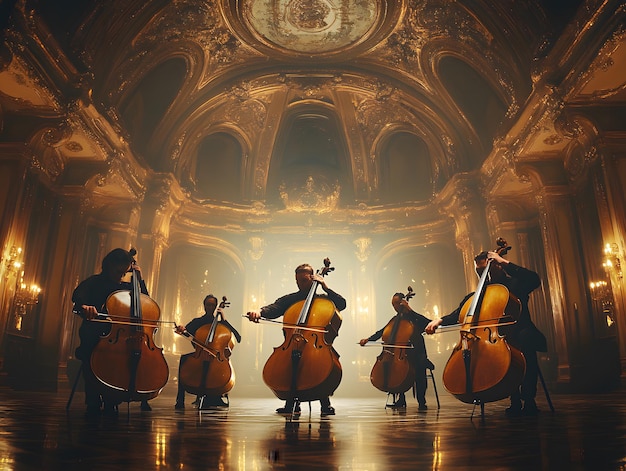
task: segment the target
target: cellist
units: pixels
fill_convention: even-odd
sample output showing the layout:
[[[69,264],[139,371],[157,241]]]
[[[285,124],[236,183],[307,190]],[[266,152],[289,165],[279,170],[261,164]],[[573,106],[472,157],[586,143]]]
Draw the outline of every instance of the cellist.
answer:
[[[107,323],[97,322],[91,322],[101,313],[106,313],[106,300],[113,292],[121,290],[131,290],[132,284],[124,279],[135,260],[129,252],[121,248],[116,248],[109,252],[103,259],[101,263],[101,272],[91,276],[81,282],[73,292],[72,299],[74,305],[73,312],[81,317],[83,321],[79,330],[80,346],[75,350],[75,355],[82,363],[82,371],[85,387],[86,416],[98,416],[101,412],[107,415],[116,415],[118,403],[100,395],[99,383],[92,372],[90,361],[92,353],[101,337],[109,333],[111,325]],[[152,409],[147,401],[141,401],[141,410],[148,411]],[[148,295],[148,291],[142,279],[141,284],[141,293]],[[134,269],[140,271],[140,267],[135,263]]]
[[[324,291],[325,295],[316,294],[316,297],[324,296],[334,303],[337,310],[341,311],[345,309],[347,304],[345,299],[339,294],[329,288],[323,276],[316,274],[313,268],[310,264],[302,264],[295,268],[295,278],[298,291],[278,298],[275,302],[261,308],[259,312],[248,312],[246,315],[251,322],[258,323],[260,318],[271,319],[275,319],[283,316],[288,309],[297,302],[305,300],[314,282],[318,282]],[[322,416],[335,415],[335,410],[331,405],[329,397],[320,399]],[[276,410],[278,414],[300,413],[300,408],[299,404],[294,404],[287,401],[285,406]]]
[[[528,308],[529,294],[541,285],[539,275],[535,272],[515,264],[507,260],[494,251],[482,251],[474,259],[476,273],[480,276],[491,259],[488,279],[486,284],[500,284],[505,286],[511,294],[519,299],[521,306],[520,317],[511,325],[504,326],[499,328],[500,334],[504,335],[508,343],[522,352],[526,361],[526,370],[521,386],[510,395],[510,406],[506,410],[506,415],[513,417],[522,416],[536,416],[539,411],[535,402],[539,369],[537,357],[537,351],[543,352],[547,351],[547,342],[545,337],[533,323]],[[470,293],[461,302],[458,308],[451,313],[439,319],[431,321],[425,328],[426,334],[433,334],[439,326],[453,325],[459,322],[459,315],[464,304],[474,293]]]
[[[189,334],[193,337],[201,327],[212,324],[215,318],[214,314],[218,305],[218,300],[213,294],[209,294],[203,299],[204,315],[194,318],[184,326],[176,326],[176,332],[182,335]],[[196,352],[191,352],[181,356],[179,364],[178,387],[175,409],[180,410],[184,409],[185,391],[182,381],[180,380],[181,376],[180,371],[185,361]],[[213,397],[206,396],[202,402],[202,407],[228,407],[228,403],[221,396]],[[241,341],[241,335],[228,321],[224,319],[222,314],[222,318],[218,322],[228,328],[239,344]]]
[[[430,319],[414,311],[410,306],[403,293],[398,292],[393,295],[391,302],[396,314],[390,323],[396,320],[405,320],[411,323],[412,327],[412,334],[408,340],[412,348],[406,351],[408,360],[412,365],[415,372],[414,394],[417,398],[419,410],[427,410],[425,394],[427,387],[427,383],[426,368],[434,369],[434,366],[427,357],[426,349],[424,339],[422,335],[426,326],[430,323]],[[362,347],[367,343],[381,339],[386,326],[369,337],[360,340],[359,343]],[[405,392],[397,394],[397,400],[389,407],[401,409],[406,407],[406,403]]]

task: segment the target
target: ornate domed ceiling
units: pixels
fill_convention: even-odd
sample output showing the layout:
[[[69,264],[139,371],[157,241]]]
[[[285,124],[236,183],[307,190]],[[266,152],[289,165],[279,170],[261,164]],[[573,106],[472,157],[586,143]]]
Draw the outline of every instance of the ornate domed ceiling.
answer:
[[[334,192],[334,213],[360,207],[411,205],[416,225],[439,222],[445,199],[459,193],[449,182],[471,171],[477,184],[499,192],[532,199],[532,190],[519,171],[522,158],[538,152],[561,153],[577,138],[563,112],[571,102],[586,109],[589,99],[618,100],[623,94],[624,40],[617,3],[605,2],[596,14],[607,18],[602,31],[594,29],[592,8],[577,9],[582,2],[518,1],[380,0],[227,0],[127,1],[94,2],[64,0],[62,6],[42,1],[18,2],[9,20],[1,84],[4,130],[17,128],[35,150],[51,186],[92,188],[95,194],[142,200],[156,174],[177,184],[184,207],[250,205],[285,210],[329,212],[329,207],[302,202],[301,189]],[[601,53],[577,62],[576,69],[563,76],[562,64],[572,64],[586,42]],[[563,28],[576,15],[590,23],[581,35]],[[14,119],[30,112],[37,120]],[[208,183],[218,171],[219,183]]]

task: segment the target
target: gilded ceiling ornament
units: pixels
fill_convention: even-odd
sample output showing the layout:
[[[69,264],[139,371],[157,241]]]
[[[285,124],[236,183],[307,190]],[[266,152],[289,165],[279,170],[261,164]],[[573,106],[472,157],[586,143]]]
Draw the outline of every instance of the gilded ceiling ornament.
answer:
[[[42,143],[47,146],[54,147],[61,145],[66,142],[70,138],[72,134],[72,130],[70,124],[66,121],[62,121],[55,127],[49,127],[45,129],[42,135]]]
[[[83,146],[78,142],[74,141],[68,141],[66,145],[65,144],[65,148],[72,152],[80,152],[83,150]]]
[[[146,195],[146,199],[149,199],[155,203],[157,207],[157,211],[164,212],[172,203],[172,187],[175,183],[171,175],[161,176],[163,175],[155,177],[149,190]]]
[[[367,261],[371,253],[371,248],[370,250],[372,240],[368,237],[361,237],[353,241],[353,242],[357,249],[355,253],[358,260],[362,263]]]
[[[565,138],[575,139],[582,135],[584,132],[582,125],[574,119],[569,119],[565,114],[560,114],[554,121],[554,126],[556,130],[562,134]]]
[[[212,63],[221,64],[233,63],[238,57],[242,61],[242,55],[250,51],[245,48],[241,48],[239,40],[234,36],[224,22],[219,10],[213,3],[202,0],[171,1],[161,14],[152,24],[149,30],[142,34],[137,43],[137,48],[146,51],[152,50],[155,44],[166,44],[180,41],[189,40],[200,44],[205,51]],[[135,49],[133,53],[136,57],[138,53]]]
[[[249,237],[248,241],[250,245],[250,249],[248,250],[248,254],[253,261],[259,261],[263,257],[264,251],[266,244],[264,239],[260,237]]]
[[[402,124],[412,126],[416,119],[398,103],[390,101],[384,104],[376,100],[366,100],[360,104],[356,110],[356,117],[362,132],[372,140],[376,138],[389,123]]]
[[[257,34],[270,43],[288,50],[304,53],[323,53],[343,48],[362,41],[375,24],[379,15],[379,6],[377,0],[242,0],[242,10],[246,21]]]
[[[550,146],[558,144],[564,139],[558,134],[551,134],[550,136],[546,137],[543,141],[545,144]]]
[[[244,102],[235,102],[228,105],[225,110],[224,117],[226,120],[237,124],[238,127],[243,128],[252,128],[251,130],[259,131],[263,128],[267,114],[267,108],[261,101],[255,100],[249,100]]]
[[[296,182],[289,185],[282,183],[279,188],[280,196],[287,211],[324,213],[332,211],[337,208],[341,189],[340,185],[336,181],[332,186],[322,182],[315,182],[314,177],[309,175],[303,187],[301,183]]]

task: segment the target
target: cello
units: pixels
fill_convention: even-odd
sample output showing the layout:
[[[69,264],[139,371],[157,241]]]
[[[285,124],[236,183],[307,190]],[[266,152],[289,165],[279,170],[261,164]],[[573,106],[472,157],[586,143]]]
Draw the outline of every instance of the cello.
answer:
[[[336,307],[332,301],[323,297],[314,297],[319,283],[314,280],[305,300],[296,302],[286,310],[283,319],[283,330],[285,338],[282,344],[274,349],[263,368],[263,380],[278,398],[283,400],[306,401],[318,400],[330,396],[340,384],[342,371],[338,353],[333,349],[332,342],[337,336],[342,320]],[[322,269],[317,270],[317,274],[323,276],[334,270],[330,265],[330,260],[326,258]]]
[[[161,348],[156,346],[153,337],[159,322],[160,308],[154,300],[140,291],[140,273],[135,267],[136,263],[134,259],[131,266],[132,276],[131,290],[121,290],[113,292],[106,300],[106,312],[113,318],[127,319],[129,322],[113,322],[109,333],[101,338],[92,353],[90,360],[92,370],[103,390],[103,394],[120,402],[143,401],[152,399],[157,396],[166,384],[169,376],[169,369]],[[136,249],[130,249],[131,256],[136,255]]]
[[[235,374],[229,360],[234,344],[232,331],[226,326],[219,322],[224,319],[223,310],[231,304],[224,295],[216,310],[212,323],[200,327],[193,335],[188,332],[181,334],[190,337],[196,351],[181,364],[179,380],[187,392],[201,396],[222,396],[233,388],[235,381]]]
[[[414,332],[414,327],[412,323],[402,317],[404,309],[391,319],[384,328],[382,336],[383,348],[381,353],[377,358],[370,375],[371,384],[381,391],[394,394],[406,392],[415,382],[415,370],[408,357],[409,350],[413,348],[410,340]],[[415,294],[411,286],[409,286],[407,294],[402,298],[408,302]]]
[[[497,401],[508,397],[514,389],[520,385],[525,373],[525,359],[521,351],[507,343],[505,337],[498,332],[498,326],[503,324],[505,318],[518,319],[521,309],[521,302],[502,284],[486,284],[492,260],[488,260],[479,280],[476,291],[465,302],[461,308],[459,317],[460,329],[460,341],[455,347],[444,369],[442,379],[445,388],[462,402],[472,404],[482,404]],[[511,248],[503,238],[497,240],[498,248],[494,251],[503,257]]]

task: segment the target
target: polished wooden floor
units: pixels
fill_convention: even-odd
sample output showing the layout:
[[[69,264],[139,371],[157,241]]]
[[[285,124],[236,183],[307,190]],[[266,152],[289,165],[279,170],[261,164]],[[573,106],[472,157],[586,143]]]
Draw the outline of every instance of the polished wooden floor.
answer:
[[[419,411],[412,400],[404,412],[384,408],[385,398],[332,398],[338,415],[320,418],[319,403],[305,404],[298,419],[276,415],[274,409],[282,404],[276,399],[232,399],[229,410],[198,412],[191,404],[193,397],[188,395],[186,411],[174,411],[174,394],[167,390],[153,400],[151,412],[141,412],[138,403],[122,404],[118,418],[103,417],[92,420],[85,419],[82,393],[77,393],[67,412],[68,391],[53,393],[33,393],[0,388],[0,469],[5,470],[152,470],[284,470],[299,469],[344,470],[447,470],[452,469],[541,470],[626,470],[626,403],[623,390],[593,395],[551,395],[556,411],[551,413],[543,395],[538,402],[542,411],[538,417],[508,418],[504,415],[506,401],[488,404],[482,419],[478,407],[472,419],[472,407],[461,403],[440,390],[441,409],[437,409],[433,391],[429,390],[429,410]]]

